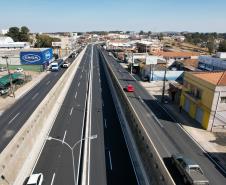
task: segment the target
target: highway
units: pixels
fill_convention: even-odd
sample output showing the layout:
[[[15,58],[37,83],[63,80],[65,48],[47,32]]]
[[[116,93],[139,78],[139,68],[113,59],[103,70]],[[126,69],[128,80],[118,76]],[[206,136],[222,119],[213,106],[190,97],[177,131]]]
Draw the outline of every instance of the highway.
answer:
[[[21,98],[10,108],[5,111],[0,117],[0,152],[4,151],[3,150],[15,135],[20,129],[37,107],[39,104],[45,97],[50,90],[55,84],[62,75],[64,73],[65,69],[62,68],[59,72],[52,72],[48,74],[33,88],[26,94]],[[75,58],[69,58],[67,59],[69,62],[73,62]]]
[[[225,176],[222,172],[207,156],[204,151],[200,149],[198,145],[184,132],[180,126],[159,104],[154,98],[150,96],[144,88],[127,72],[113,57],[109,56],[106,51],[102,50],[102,51],[106,57],[108,62],[116,75],[122,87],[124,87],[129,84],[132,84],[135,88],[135,93],[126,93],[132,105],[136,111],[138,115],[144,126],[159,152],[177,184],[183,184],[182,179],[178,174],[169,161],[171,154],[177,153],[181,153],[197,162],[202,168],[206,177],[209,179],[211,185],[226,185],[226,180]],[[154,112],[155,116],[152,116]]]
[[[119,184],[138,184],[136,179],[124,139],[117,116],[117,115],[105,75],[98,49],[94,46],[92,52],[92,46],[88,46],[87,50],[75,75],[71,85],[51,131],[49,136],[56,139],[47,140],[39,159],[38,160],[33,173],[44,173],[44,184],[59,185],[65,184],[70,185],[81,183],[81,172],[83,168],[81,160],[82,161],[84,150],[83,142],[79,142],[73,150],[74,164],[73,163],[71,150],[69,146],[73,146],[78,141],[84,138],[84,133],[86,118],[88,80],[90,72],[90,62],[93,67],[93,77],[91,82],[92,88],[92,101],[91,124],[90,128],[91,135],[97,135],[97,138],[90,141],[89,179],[90,185]],[[65,143],[68,143],[68,147]]]

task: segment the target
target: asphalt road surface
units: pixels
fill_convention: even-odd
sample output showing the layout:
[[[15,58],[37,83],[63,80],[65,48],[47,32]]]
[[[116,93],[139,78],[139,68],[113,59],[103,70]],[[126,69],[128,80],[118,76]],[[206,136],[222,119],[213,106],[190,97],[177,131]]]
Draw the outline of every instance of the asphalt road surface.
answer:
[[[92,112],[93,110],[92,123],[92,134],[98,134],[99,139],[91,141],[94,143],[91,146],[91,184],[94,185],[106,184],[104,182],[103,175],[106,174],[107,180],[107,185],[123,185],[127,184],[132,185],[138,184],[134,170],[131,162],[126,144],[123,135],[117,115],[114,105],[110,90],[105,73],[106,72],[103,67],[103,59],[99,52],[99,50],[95,45],[94,50],[94,54],[93,63],[94,67],[93,86],[93,105]],[[106,167],[106,173],[104,170]]]
[[[124,87],[129,84],[132,84],[135,88],[135,93],[127,93],[129,99],[135,109],[141,120],[144,126],[148,132],[157,149],[162,157],[167,167],[168,168],[177,184],[183,184],[182,179],[173,166],[169,162],[171,154],[180,153],[195,161],[200,165],[203,170],[205,175],[209,180],[211,185],[226,185],[226,178],[224,173],[214,164],[191,138],[183,131],[178,123],[170,117],[166,111],[162,108],[154,98],[150,96],[144,88],[139,85],[137,81],[133,79],[131,75],[112,57],[108,55],[108,53],[102,50],[106,57],[114,72],[118,78],[122,87]],[[156,114],[157,120],[152,116],[152,113]]]
[[[88,76],[89,72],[90,52],[90,47],[88,47],[84,55],[67,94],[60,110],[58,114],[53,127],[48,137],[56,138],[55,139],[47,140],[37,164],[34,170],[34,173],[43,173],[44,177],[44,185],[49,185],[52,183],[55,185],[61,185],[63,184],[72,185],[77,183],[79,175],[80,164],[80,159],[82,152],[82,142],[78,142],[83,138],[83,130],[85,121],[85,117],[86,103],[87,96],[86,92],[88,88]],[[74,163],[73,165],[72,150],[69,148],[76,144],[73,150]],[[64,140],[65,143],[61,142]]]
[[[51,72],[24,96],[17,101],[13,106],[5,111],[0,117],[0,152],[4,151],[3,150],[28,119],[40,103],[45,97],[58,80],[62,75],[64,73],[65,69],[62,68],[59,72]],[[67,59],[69,62],[73,62],[75,58],[69,58]]]
[[[78,141],[84,136],[85,113],[86,95],[89,71],[89,66],[90,62],[93,62],[92,97],[92,108],[91,131],[91,135],[99,135],[96,139],[91,140],[90,161],[90,184],[93,185],[115,184],[119,185],[124,184],[138,184],[133,169],[117,116],[102,64],[102,60],[96,47],[93,48],[93,61],[91,61],[91,46],[89,46],[83,58],[78,71],[76,73],[71,86],[68,92],[49,136],[58,139],[57,141],[53,139],[47,141],[35,168],[34,173],[44,173],[44,184],[60,185],[64,184],[71,185],[76,184],[74,181],[74,171],[75,173],[75,179],[80,183],[81,168],[82,163],[80,159],[83,153],[83,148],[80,142],[76,146],[73,151],[74,157],[74,164],[73,166],[72,154],[70,148],[64,144],[67,143],[71,146]],[[61,143],[62,139],[65,143]]]

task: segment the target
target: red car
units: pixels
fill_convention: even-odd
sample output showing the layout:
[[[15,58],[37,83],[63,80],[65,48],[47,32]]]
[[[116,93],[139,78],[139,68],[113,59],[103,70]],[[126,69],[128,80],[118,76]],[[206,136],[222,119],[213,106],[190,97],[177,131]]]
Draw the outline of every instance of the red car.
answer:
[[[134,86],[130,84],[126,86],[125,89],[127,92],[134,92]]]

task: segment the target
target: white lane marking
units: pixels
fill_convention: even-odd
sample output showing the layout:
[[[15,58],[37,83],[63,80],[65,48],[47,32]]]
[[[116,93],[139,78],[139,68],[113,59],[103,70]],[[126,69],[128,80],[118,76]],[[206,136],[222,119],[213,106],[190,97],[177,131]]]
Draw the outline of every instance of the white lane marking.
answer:
[[[66,137],[67,131],[66,129],[63,137],[62,144],[64,143]]]
[[[49,81],[45,84],[48,85],[50,84],[50,81]]]
[[[140,95],[139,98],[142,103],[144,102],[142,98],[141,97]]]
[[[52,177],[51,184],[52,185],[53,185],[55,177],[55,172]]]
[[[8,125],[10,125],[13,121],[20,113],[18,113],[9,121]]]
[[[74,108],[73,106],[70,111],[70,116],[71,116]]]
[[[33,101],[39,94],[40,93],[36,93],[32,98]]]
[[[100,77],[99,79],[99,83],[101,83]]]
[[[77,90],[75,94],[75,100],[77,96]]]
[[[107,127],[106,118],[105,120],[104,118],[104,123],[106,129]]]
[[[82,73],[80,76],[80,79],[82,79]]]
[[[112,163],[110,149],[108,152],[109,156],[110,168],[112,171]]]
[[[78,84],[78,88],[80,85],[80,81]]]

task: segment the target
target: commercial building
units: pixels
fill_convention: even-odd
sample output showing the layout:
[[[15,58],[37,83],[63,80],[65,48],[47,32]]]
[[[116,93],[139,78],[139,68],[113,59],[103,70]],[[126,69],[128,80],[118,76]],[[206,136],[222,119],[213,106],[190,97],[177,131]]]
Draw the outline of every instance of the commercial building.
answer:
[[[12,38],[10,37],[4,36],[0,36],[0,49],[18,49],[29,48],[30,46],[31,45],[27,42],[14,42]]]
[[[185,72],[181,98],[180,103],[181,107],[205,129],[209,131],[221,131],[226,129],[226,71],[222,72]]]
[[[143,53],[147,52],[150,53],[155,52],[159,52],[163,50],[163,44],[159,41],[161,40],[153,39],[149,41],[148,40],[144,40],[137,42],[137,49],[139,53]]]
[[[21,64],[26,65],[42,65],[44,69],[45,68],[46,68],[53,59],[53,53],[52,48],[40,48],[34,49],[35,48],[27,50],[22,50],[20,53],[20,58]]]
[[[215,55],[217,56],[201,56],[199,57],[199,61],[198,68],[202,70],[209,71],[219,71],[226,70],[226,52],[220,52]]]

